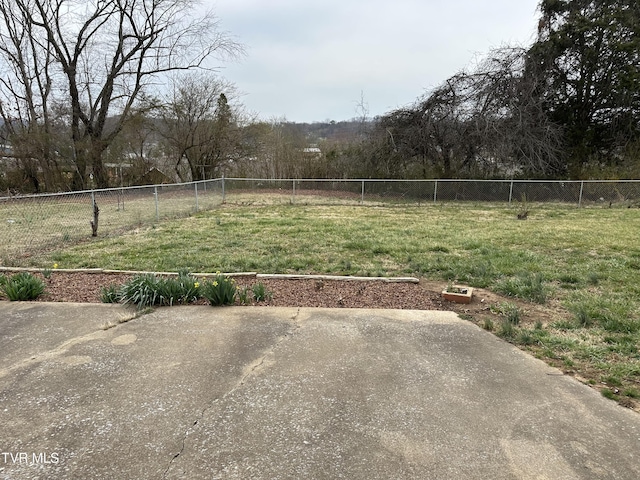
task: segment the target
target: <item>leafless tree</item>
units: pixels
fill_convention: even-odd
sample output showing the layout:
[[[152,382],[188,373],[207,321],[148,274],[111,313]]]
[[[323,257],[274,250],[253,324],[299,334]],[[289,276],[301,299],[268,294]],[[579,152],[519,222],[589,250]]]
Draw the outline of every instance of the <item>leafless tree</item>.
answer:
[[[191,0],[0,0],[3,15],[0,36],[10,48],[0,51],[4,68],[11,77],[1,84],[6,113],[16,108],[34,108],[26,118],[28,122],[41,121],[54,103],[64,106],[65,120],[73,144],[74,188],[88,187],[87,174],[92,173],[97,187],[107,186],[108,180],[102,161],[103,154],[146,93],[162,80],[163,74],[205,66],[210,58],[224,59],[241,53],[241,46],[227,34],[220,31],[218,22],[212,12],[199,16],[195,9],[198,2]],[[106,122],[111,116],[117,116],[118,122]]]
[[[165,146],[168,156],[173,159],[175,171],[181,180],[203,180],[224,173],[224,169],[237,160],[241,134],[239,112],[233,104],[238,96],[236,86],[220,77],[203,74],[180,75],[173,79],[171,92],[164,98],[156,127]]]
[[[453,76],[409,107],[396,110],[378,119],[372,142],[375,151],[368,156],[378,162],[376,168],[383,173],[406,177],[408,170],[423,176],[437,175],[445,177],[458,176],[491,176],[524,173],[532,175],[551,175],[559,169],[562,138],[561,129],[551,121],[544,109],[543,98],[538,94],[540,81],[533,71],[527,71],[527,53],[524,49],[506,48],[493,51],[470,72],[462,72]]]

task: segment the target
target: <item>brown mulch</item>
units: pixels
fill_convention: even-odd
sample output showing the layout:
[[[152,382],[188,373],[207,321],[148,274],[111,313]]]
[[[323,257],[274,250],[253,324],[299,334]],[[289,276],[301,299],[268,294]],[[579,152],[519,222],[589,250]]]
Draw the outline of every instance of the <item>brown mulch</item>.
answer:
[[[291,280],[287,279],[257,279],[253,277],[238,277],[236,281],[239,288],[250,287],[258,282],[263,283],[271,297],[258,305],[298,307],[408,309],[427,310],[451,310],[451,303],[442,300],[440,293],[421,284],[409,283],[392,283],[380,281],[367,281],[363,282],[353,281],[302,279]],[[37,301],[58,302],[101,303],[101,288],[111,285],[122,285],[130,279],[132,275],[107,273],[77,273],[53,272],[49,278],[43,278],[46,285],[45,293],[39,297]]]

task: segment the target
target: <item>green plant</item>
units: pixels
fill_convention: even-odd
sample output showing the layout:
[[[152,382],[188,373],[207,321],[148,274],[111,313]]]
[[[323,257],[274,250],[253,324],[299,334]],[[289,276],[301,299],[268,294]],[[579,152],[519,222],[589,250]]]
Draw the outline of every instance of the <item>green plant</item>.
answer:
[[[120,303],[120,288],[115,285],[109,285],[101,288],[100,294],[101,302],[104,303]]]
[[[163,304],[163,299],[160,292],[160,279],[152,274],[141,274],[136,276],[123,285],[120,292],[120,296],[122,303],[135,305],[140,309],[152,306]]]
[[[507,339],[513,339],[517,333],[513,323],[504,318],[500,324],[500,327],[497,333],[500,337]]]
[[[521,317],[521,312],[520,308],[516,305],[512,303],[508,302],[503,302],[498,304],[490,306],[490,310],[494,313],[505,317],[506,321],[514,325],[519,325]]]
[[[52,270],[48,268],[47,268],[42,271],[42,274],[45,279],[49,279],[50,278],[52,274]]]
[[[38,278],[27,272],[20,272],[4,280],[2,288],[6,296],[12,301],[23,301],[34,300],[44,292],[45,286],[43,282]]]
[[[548,289],[544,284],[544,280],[543,275],[539,273],[535,274],[523,273],[513,277],[509,277],[500,281],[496,285],[496,291],[506,295],[520,298],[541,304],[547,303]]]
[[[246,305],[250,303],[249,292],[249,288],[247,287],[242,287],[244,288],[237,290],[237,295],[238,299],[242,305]]]
[[[272,299],[272,292],[268,291],[263,283],[259,282],[259,283],[253,285],[252,290],[254,299],[258,302]]]
[[[160,280],[158,284],[160,297],[161,296],[163,305],[186,304],[197,300],[201,297],[200,288],[200,284],[196,278],[191,275],[188,271],[182,270],[177,277],[172,277]]]
[[[201,289],[202,296],[207,299],[212,306],[229,305],[234,303],[237,290],[237,288],[234,281],[223,274],[217,273],[212,281],[207,281],[200,287]]]
[[[494,323],[493,322],[490,318],[487,318],[483,321],[482,328],[488,331],[493,331],[494,327]]]
[[[636,399],[640,399],[640,390],[637,389],[632,387],[627,389],[623,391],[623,395],[632,398]]]

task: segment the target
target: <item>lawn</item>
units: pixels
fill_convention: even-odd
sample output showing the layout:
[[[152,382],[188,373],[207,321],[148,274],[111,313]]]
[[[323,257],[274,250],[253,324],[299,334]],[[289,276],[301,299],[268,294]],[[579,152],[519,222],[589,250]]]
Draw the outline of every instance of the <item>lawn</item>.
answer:
[[[316,206],[293,204],[265,205],[235,205],[226,205],[183,219],[165,221],[124,235],[102,238],[52,252],[38,261],[45,267],[57,263],[61,268],[90,267],[160,271],[187,269],[194,272],[255,271],[262,273],[318,273],[365,276],[412,275],[481,287],[537,305],[553,305],[558,315],[543,322],[525,321],[527,307],[519,307],[522,315],[509,303],[491,307],[502,314],[502,321],[484,326],[510,341],[604,389],[604,394],[622,401],[640,397],[640,241],[640,210],[632,208],[601,208],[579,209],[574,206],[531,205],[528,220],[516,219],[517,208],[506,205],[458,204],[415,206]]]

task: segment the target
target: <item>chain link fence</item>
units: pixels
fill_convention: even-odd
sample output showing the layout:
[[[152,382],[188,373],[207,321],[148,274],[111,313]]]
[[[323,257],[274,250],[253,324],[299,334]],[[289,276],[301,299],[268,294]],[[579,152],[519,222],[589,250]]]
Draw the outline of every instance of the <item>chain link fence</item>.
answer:
[[[568,206],[585,207],[600,205],[615,206],[634,206],[640,203],[640,181],[543,181],[521,180],[364,180],[342,179],[322,180],[290,179],[276,180],[231,178],[224,180],[225,201],[230,203],[245,204],[296,203],[310,204],[363,203],[374,204],[407,203],[418,204],[456,202],[485,202],[511,204],[516,202],[564,204]]]
[[[201,210],[212,209],[222,203],[222,179],[190,183],[110,189],[44,195],[0,197],[0,266],[15,266],[28,265],[31,259],[46,250],[91,239],[93,231],[91,224],[94,220],[94,204],[98,209],[97,233],[99,237],[115,236],[138,228],[152,225],[161,220],[184,217]]]
[[[488,205],[506,205],[522,203],[555,204],[570,207],[623,207],[640,206],[640,181],[527,181],[513,180],[495,181],[473,180],[360,180],[347,179],[317,180],[221,178],[213,180],[179,184],[147,186],[28,196],[0,197],[0,266],[17,266],[28,265],[47,250],[88,240],[93,236],[91,223],[94,219],[94,204],[99,208],[97,233],[99,237],[114,236],[167,219],[184,217],[200,211],[212,209],[224,203],[243,205],[264,205],[290,203],[314,205],[403,204],[419,205],[464,202],[484,203]]]

